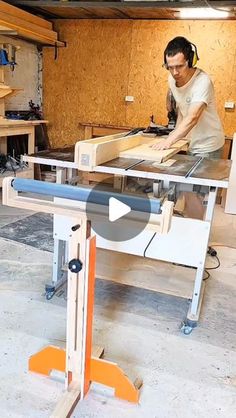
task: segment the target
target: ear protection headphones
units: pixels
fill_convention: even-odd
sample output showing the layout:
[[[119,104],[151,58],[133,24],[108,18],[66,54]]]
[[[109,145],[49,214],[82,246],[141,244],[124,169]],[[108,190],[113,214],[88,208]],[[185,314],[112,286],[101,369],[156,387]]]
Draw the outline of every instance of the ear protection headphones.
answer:
[[[173,55],[168,53],[168,52],[177,50],[176,51],[176,53],[185,51],[187,62],[188,60],[188,67],[190,68],[195,67],[199,58],[196,45],[189,41],[185,38],[181,37],[178,37],[169,42],[169,43],[164,53],[164,65],[167,69],[167,63],[166,56],[169,55]],[[175,41],[179,41],[176,44]]]
[[[199,58],[196,45],[190,42],[191,50],[189,54],[188,61],[188,65],[191,69],[191,67],[195,67]]]

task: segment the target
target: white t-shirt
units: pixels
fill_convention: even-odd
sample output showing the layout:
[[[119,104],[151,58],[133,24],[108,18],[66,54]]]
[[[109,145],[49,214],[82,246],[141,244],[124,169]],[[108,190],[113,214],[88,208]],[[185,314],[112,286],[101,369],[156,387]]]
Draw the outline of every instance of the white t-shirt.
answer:
[[[197,68],[191,79],[183,87],[177,87],[175,80],[170,73],[169,80],[169,86],[175,99],[177,108],[181,118],[183,118],[187,115],[189,106],[194,103],[204,102],[207,106],[201,115],[196,125],[192,129],[186,137],[190,140],[189,151],[196,153],[206,153],[216,151],[224,145],[224,132],[216,108],[213,83],[207,74],[203,71]]]

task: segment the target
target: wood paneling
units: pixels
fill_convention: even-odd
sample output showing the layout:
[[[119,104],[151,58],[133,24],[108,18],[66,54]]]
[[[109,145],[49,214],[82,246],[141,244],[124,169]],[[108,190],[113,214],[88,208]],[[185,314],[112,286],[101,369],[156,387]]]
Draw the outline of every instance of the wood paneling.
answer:
[[[209,73],[215,85],[218,110],[223,123],[226,135],[231,136],[236,130],[235,111],[225,111],[224,106],[224,101],[236,101],[236,63],[235,59],[236,51],[236,26],[234,21],[158,21],[104,20],[56,20],[56,26],[61,38],[67,41],[67,48],[60,49],[58,59],[54,61],[54,50],[45,48],[43,53],[44,65],[43,75],[44,83],[44,108],[45,116],[50,122],[49,135],[53,146],[61,146],[73,143],[83,137],[84,129],[79,123],[87,122],[123,126],[148,126],[150,114],[154,114],[156,122],[163,124],[167,123],[165,100],[168,72],[162,68],[163,56],[163,51],[168,41],[178,35],[185,36],[197,45],[200,58],[199,67]],[[126,95],[134,96],[134,103],[125,103],[124,99]]]
[[[44,88],[43,93],[45,114],[49,116],[51,124],[49,131],[50,138],[54,146],[72,143],[82,137],[84,129],[79,126],[79,122],[101,122],[106,124],[125,125],[126,109],[124,98],[127,95],[130,63],[132,21],[123,21],[114,28],[114,21],[96,21],[92,20],[78,21],[59,21],[60,33],[67,42],[67,48],[60,50],[58,59],[54,62],[52,50],[44,50]]]

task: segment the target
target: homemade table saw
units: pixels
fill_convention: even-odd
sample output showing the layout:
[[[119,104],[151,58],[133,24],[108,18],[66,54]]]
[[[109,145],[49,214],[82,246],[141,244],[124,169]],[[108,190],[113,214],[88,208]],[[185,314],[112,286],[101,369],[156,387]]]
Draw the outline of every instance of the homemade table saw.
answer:
[[[114,388],[117,397],[138,403],[141,380],[130,382],[121,369],[115,364],[99,358],[104,349],[92,347],[92,324],[94,297],[96,247],[193,267],[196,273],[191,303],[183,329],[184,333],[189,334],[197,323],[199,317],[205,285],[203,277],[205,261],[216,196],[218,187],[227,188],[232,180],[231,174],[235,169],[235,161],[205,159],[175,153],[186,144],[176,144],[177,148],[163,152],[161,158],[159,151],[153,151],[150,147],[152,139],[146,140],[148,149],[143,149],[142,137],[138,135],[129,136],[125,133],[76,143],[74,151],[60,153],[52,151],[24,157],[25,161],[57,166],[57,183],[74,182],[72,170],[88,170],[127,177],[148,179],[154,182],[154,193],[152,197],[139,194],[84,187],[80,185],[56,184],[32,180],[9,178],[3,180],[3,204],[11,206],[54,214],[54,235],[55,241],[53,289],[60,283],[63,267],[66,261],[68,286],[67,303],[67,327],[66,350],[51,346],[30,357],[29,370],[48,375],[53,368],[66,372],[66,391],[51,417],[58,418],[69,417],[79,399],[83,399],[92,381],[98,382]],[[208,190],[204,219],[197,219],[173,215],[173,207],[179,193],[192,191],[203,186]],[[110,205],[111,199],[131,207],[127,214],[111,221],[110,216]],[[138,158],[136,147],[142,146],[142,155],[151,159]],[[48,201],[41,195],[51,196],[52,200]],[[156,160],[152,160],[150,156],[155,156]],[[34,192],[34,197],[27,195]],[[88,200],[91,204],[88,210]]]
[[[76,142],[74,149],[44,151],[34,155],[24,156],[25,161],[57,166],[57,182],[71,181],[73,169],[120,176],[152,180],[156,197],[161,201],[167,198],[171,190],[171,199],[176,201],[180,193],[190,192],[204,188],[207,193],[204,198],[205,212],[203,220],[180,216],[173,216],[170,231],[165,235],[154,234],[146,228],[136,236],[129,240],[120,241],[109,239],[97,233],[97,247],[120,252],[192,267],[196,269],[196,274],[190,307],[182,329],[186,334],[191,332],[198,322],[205,285],[203,278],[210,231],[218,187],[227,189],[234,180],[230,174],[235,171],[236,157],[232,154],[232,160],[212,160],[200,157],[177,153],[186,146],[186,141],[177,142],[174,149],[161,151],[153,150],[150,146],[162,138],[144,137],[139,133],[135,135],[129,135],[125,133]],[[60,282],[62,274],[62,267],[65,262],[66,244],[66,238],[63,232],[66,225],[66,221],[55,216],[54,223],[54,233],[55,243],[53,283],[51,289],[52,293]],[[111,227],[116,235],[116,226],[113,222]],[[91,226],[96,231],[96,224]],[[123,226],[127,230],[127,223]],[[121,228],[120,223],[117,229]],[[103,224],[105,229],[107,224]]]

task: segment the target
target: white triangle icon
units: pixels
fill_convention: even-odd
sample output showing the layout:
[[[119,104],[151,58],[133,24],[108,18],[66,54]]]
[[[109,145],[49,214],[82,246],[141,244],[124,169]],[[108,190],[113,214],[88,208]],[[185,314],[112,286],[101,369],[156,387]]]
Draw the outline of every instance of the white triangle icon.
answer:
[[[115,198],[111,197],[110,199],[109,197],[109,221],[112,222],[113,222],[124,216],[130,212],[131,210],[131,208],[127,205],[120,201]]]

